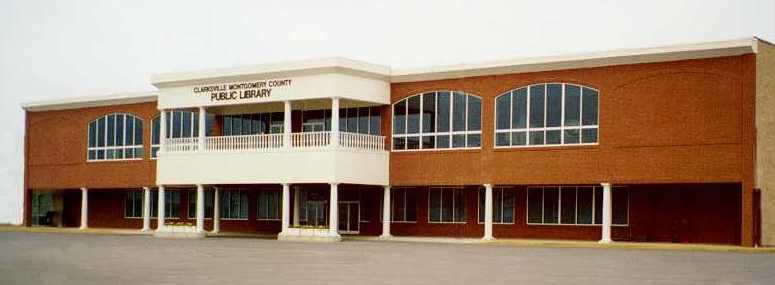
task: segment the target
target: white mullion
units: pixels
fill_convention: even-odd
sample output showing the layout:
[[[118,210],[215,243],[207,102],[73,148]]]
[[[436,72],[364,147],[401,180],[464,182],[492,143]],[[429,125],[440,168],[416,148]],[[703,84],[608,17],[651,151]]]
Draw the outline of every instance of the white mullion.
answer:
[[[424,149],[423,143],[422,140],[423,129],[424,113],[424,94],[419,95],[420,99],[419,120],[418,132],[420,136],[418,138],[419,144],[418,149]]]
[[[561,213],[562,203],[561,205],[562,197],[563,187],[557,187],[558,191],[558,210],[557,208],[558,219],[557,224],[560,225],[562,224],[561,218]]]
[[[545,223],[545,210],[544,212],[545,206],[545,187],[541,187],[542,193],[542,219],[541,223]]]
[[[560,141],[560,145],[564,145],[564,137],[565,117],[565,101],[566,93],[565,95],[566,88],[566,84],[562,84],[561,87],[562,88],[561,93],[561,115],[560,130],[561,136]]]
[[[438,127],[438,122],[439,118],[438,113],[439,115],[438,109],[439,111],[439,92],[434,92],[435,96],[434,113],[436,120],[434,120],[434,124],[433,128],[434,132],[434,146],[437,150],[438,148],[438,140],[436,134],[440,133],[439,132]]]
[[[592,218],[591,216],[592,224],[595,225],[596,223],[595,205],[596,203],[596,187],[592,187]]]
[[[526,131],[525,129],[526,142],[525,146],[527,146],[531,145],[530,139],[531,121],[531,109],[532,99],[530,95],[531,94],[532,86],[528,86],[526,92]],[[543,220],[543,212],[542,214],[542,222]]]
[[[547,120],[548,114],[547,110],[548,98],[548,84],[543,84],[544,88],[543,102],[544,112],[544,117],[542,129],[543,129],[544,137],[542,145],[547,145],[547,133],[548,131],[546,130],[547,126]]]
[[[579,211],[578,210],[579,198],[578,193],[579,187],[576,187],[576,192],[575,190],[576,196],[576,200],[575,198],[576,204],[576,208],[575,223],[576,225],[580,224],[578,222]]]
[[[508,147],[513,145],[512,131],[515,127],[513,123],[514,119],[513,109],[514,103],[513,105],[514,95],[515,91],[513,90],[511,91],[510,91],[508,96],[509,98],[509,112],[508,110],[509,116],[509,123],[508,121],[509,130],[508,135],[509,139],[509,143]],[[496,115],[496,120],[497,118],[497,113]],[[496,99],[496,104],[497,104],[497,100]],[[497,138],[497,133],[496,136]]]

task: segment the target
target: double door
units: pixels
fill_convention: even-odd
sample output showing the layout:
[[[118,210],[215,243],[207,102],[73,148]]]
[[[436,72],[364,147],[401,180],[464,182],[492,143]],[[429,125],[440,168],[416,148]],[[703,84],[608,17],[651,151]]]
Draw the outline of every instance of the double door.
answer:
[[[341,234],[359,234],[360,208],[360,202],[356,201],[341,201],[338,205],[338,232]]]

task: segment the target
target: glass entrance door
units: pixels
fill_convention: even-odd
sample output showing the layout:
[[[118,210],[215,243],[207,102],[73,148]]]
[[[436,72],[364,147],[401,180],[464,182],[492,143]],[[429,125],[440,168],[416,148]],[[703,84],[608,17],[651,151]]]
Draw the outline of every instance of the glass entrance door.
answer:
[[[360,203],[356,201],[345,201],[343,202],[339,202],[338,215],[338,229],[340,234],[359,234],[360,208]]]

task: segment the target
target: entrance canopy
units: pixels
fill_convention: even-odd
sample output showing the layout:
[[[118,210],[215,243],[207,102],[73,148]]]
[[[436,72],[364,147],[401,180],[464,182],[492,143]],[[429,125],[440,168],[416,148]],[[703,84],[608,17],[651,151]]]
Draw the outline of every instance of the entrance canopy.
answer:
[[[261,65],[257,66],[162,74],[151,76],[152,84],[158,88],[158,109],[175,109],[199,107],[219,107],[289,101],[310,100],[338,97],[345,100],[368,102],[377,105],[390,103],[390,68],[383,66],[339,58],[327,58],[321,59]]]

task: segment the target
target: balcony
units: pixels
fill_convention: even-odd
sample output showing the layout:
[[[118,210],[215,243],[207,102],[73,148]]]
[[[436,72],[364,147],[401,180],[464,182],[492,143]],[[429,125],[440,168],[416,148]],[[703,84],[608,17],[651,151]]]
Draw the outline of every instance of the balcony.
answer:
[[[183,184],[265,184],[290,183],[346,183],[376,185],[386,185],[388,180],[388,153],[385,149],[385,136],[345,132],[338,132],[338,140],[332,141],[332,132],[328,131],[314,132],[292,133],[286,138],[286,134],[267,134],[205,137],[202,143],[198,137],[166,139],[158,156],[157,182],[164,185]]]

